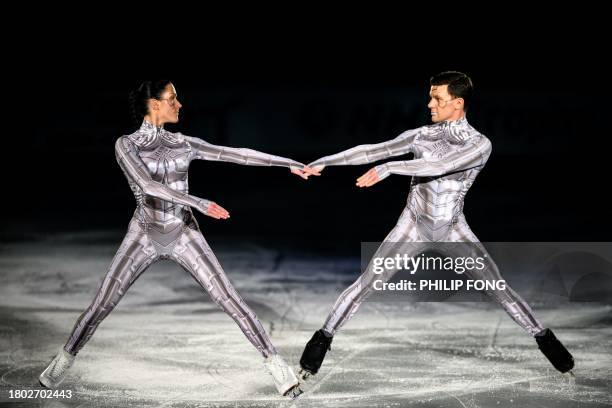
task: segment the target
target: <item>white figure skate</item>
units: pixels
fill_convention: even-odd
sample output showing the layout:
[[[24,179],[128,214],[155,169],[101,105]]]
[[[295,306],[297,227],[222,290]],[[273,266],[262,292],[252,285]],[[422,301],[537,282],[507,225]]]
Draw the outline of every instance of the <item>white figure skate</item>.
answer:
[[[68,353],[62,348],[48,366],[39,377],[40,384],[47,388],[56,388],[64,379],[67,372],[73,364],[76,357]]]
[[[284,396],[289,396],[293,399],[300,395],[302,392],[299,386],[298,380],[294,372],[278,354],[267,357],[264,361],[264,366],[274,379],[275,386],[280,394]]]

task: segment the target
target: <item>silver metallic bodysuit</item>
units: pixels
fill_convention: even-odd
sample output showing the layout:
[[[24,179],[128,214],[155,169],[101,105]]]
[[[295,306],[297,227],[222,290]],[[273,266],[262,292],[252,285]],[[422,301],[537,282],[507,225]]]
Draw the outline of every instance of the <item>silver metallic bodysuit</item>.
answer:
[[[456,121],[439,123],[404,132],[394,139],[380,144],[358,146],[337,154],[325,157],[313,162],[309,166],[354,165],[369,163],[410,152],[414,153],[414,160],[389,162],[375,167],[380,180],[392,174],[408,175],[413,176],[406,206],[397,223],[373,257],[384,257],[392,243],[468,242],[477,247],[480,254],[487,254],[486,250],[471,231],[463,214],[464,197],[489,157],[491,150],[491,142],[471,126],[464,117]],[[354,314],[371,289],[374,280],[381,279],[381,275],[374,274],[371,263],[359,278],[340,295],[323,327],[324,331],[332,335]],[[516,292],[506,285],[506,289],[486,292],[498,301],[514,321],[533,336],[544,329],[527,304]],[[466,275],[474,279],[502,280],[499,270],[489,255],[486,269],[466,271]],[[413,251],[427,249],[427,245],[410,245]]]
[[[128,289],[146,268],[156,261],[162,259],[171,259],[179,264],[194,277],[201,287],[207,291],[215,303],[234,319],[250,342],[266,357],[276,352],[258,318],[236,291],[201,233],[190,207],[205,212],[211,202],[188,195],[188,168],[191,161],[197,159],[232,162],[245,165],[280,166],[303,168],[303,164],[282,157],[269,155],[254,150],[216,146],[199,139],[169,132],[144,121],[140,129],[130,135],[119,138],[115,146],[117,161],[124,172],[136,198],[137,206],[126,235],[92,303],[78,319],[70,337],[63,349],[74,356],[90,338],[100,323],[114,308]]]

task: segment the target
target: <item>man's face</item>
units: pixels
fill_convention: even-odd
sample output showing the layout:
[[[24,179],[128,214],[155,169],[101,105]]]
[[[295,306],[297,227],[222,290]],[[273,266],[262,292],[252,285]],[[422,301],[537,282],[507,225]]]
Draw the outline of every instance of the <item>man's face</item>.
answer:
[[[158,117],[161,123],[174,123],[178,122],[179,118],[179,111],[182,106],[178,100],[176,91],[173,84],[169,83],[166,87],[160,98],[155,100],[156,105],[158,113]]]
[[[431,114],[431,118],[434,123],[450,120],[456,120],[462,117],[464,113],[463,110],[463,98],[455,98],[448,93],[448,85],[433,85],[430,89],[430,100],[427,106],[430,110]]]

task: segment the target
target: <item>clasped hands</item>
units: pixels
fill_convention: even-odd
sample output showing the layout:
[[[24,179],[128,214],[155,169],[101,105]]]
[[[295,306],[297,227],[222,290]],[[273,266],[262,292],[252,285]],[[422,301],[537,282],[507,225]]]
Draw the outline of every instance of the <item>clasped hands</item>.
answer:
[[[317,162],[313,162],[308,165],[305,165],[303,168],[291,167],[291,173],[298,175],[304,179],[308,179],[309,176],[320,176],[325,166],[320,164],[314,164]],[[382,180],[376,167],[373,167],[357,179],[356,184],[359,187],[369,187],[373,185]]]

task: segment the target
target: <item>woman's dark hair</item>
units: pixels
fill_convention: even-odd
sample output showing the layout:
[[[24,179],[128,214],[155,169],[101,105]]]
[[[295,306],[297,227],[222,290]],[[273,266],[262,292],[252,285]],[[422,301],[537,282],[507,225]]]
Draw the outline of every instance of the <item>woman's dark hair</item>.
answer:
[[[437,85],[448,85],[448,93],[455,98],[462,98],[464,101],[464,111],[467,111],[473,92],[473,85],[469,76],[463,73],[455,71],[446,71],[435,75],[430,78],[430,85],[434,86]]]
[[[134,90],[129,93],[129,100],[132,112],[133,118],[137,125],[141,123],[145,115],[148,115],[148,100],[152,98],[155,99],[160,99],[167,85],[172,82],[169,80],[155,80],[151,81],[144,81]]]

